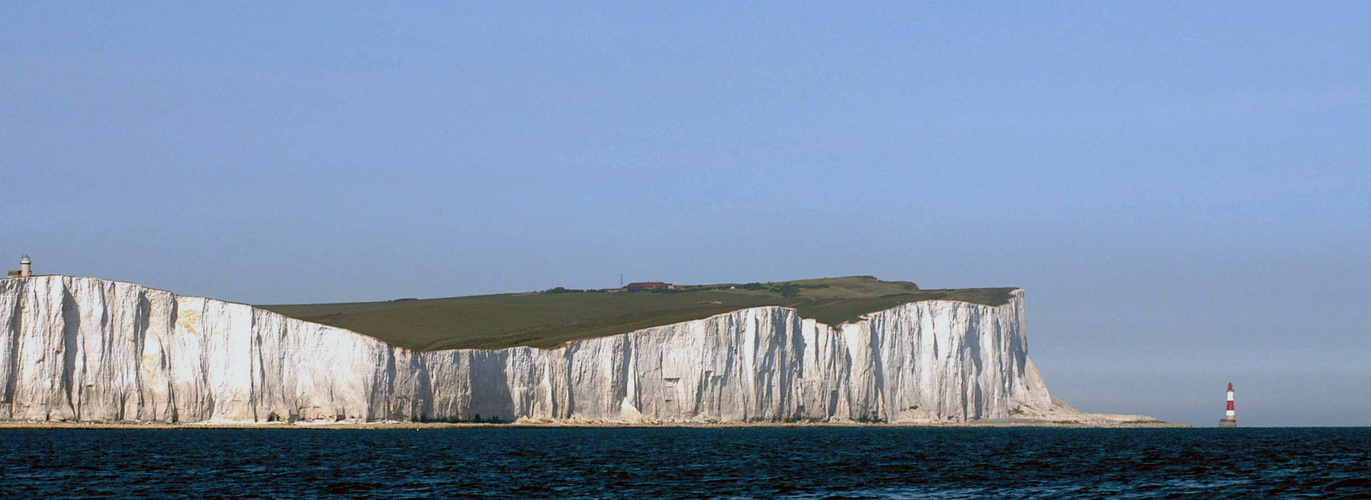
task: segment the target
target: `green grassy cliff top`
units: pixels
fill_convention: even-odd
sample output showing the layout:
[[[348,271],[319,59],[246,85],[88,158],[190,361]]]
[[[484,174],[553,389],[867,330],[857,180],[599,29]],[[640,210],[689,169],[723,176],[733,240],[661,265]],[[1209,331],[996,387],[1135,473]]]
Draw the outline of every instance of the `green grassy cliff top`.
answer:
[[[625,333],[641,329],[699,319],[749,307],[780,306],[796,308],[802,317],[833,325],[856,320],[865,314],[916,301],[944,299],[991,305],[1007,304],[1014,288],[994,288],[923,290],[911,282],[882,281],[870,276],[858,276],[769,283],[731,284],[679,286],[674,290],[647,290],[628,292],[615,289],[583,291],[557,288],[540,292],[381,302],[258,306],[289,317],[349,329],[400,346],[422,350],[458,348],[495,349],[516,346],[553,347],[570,341]]]

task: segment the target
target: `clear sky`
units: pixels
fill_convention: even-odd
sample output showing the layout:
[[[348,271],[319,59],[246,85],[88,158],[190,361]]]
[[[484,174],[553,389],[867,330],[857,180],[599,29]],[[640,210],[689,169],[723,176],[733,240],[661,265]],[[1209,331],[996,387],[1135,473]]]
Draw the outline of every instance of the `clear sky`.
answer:
[[[927,288],[1019,285],[1027,290],[1029,350],[1055,395],[1089,411],[1140,413],[1198,425],[1214,425],[1222,415],[1225,384],[1235,382],[1242,425],[1371,425],[1371,2],[1124,3],[576,2],[375,5],[346,3],[62,2],[0,2],[0,259],[33,255],[35,271],[129,280],[185,294],[252,303],[360,301],[618,285],[619,279],[689,283],[766,281],[861,274],[916,282]]]

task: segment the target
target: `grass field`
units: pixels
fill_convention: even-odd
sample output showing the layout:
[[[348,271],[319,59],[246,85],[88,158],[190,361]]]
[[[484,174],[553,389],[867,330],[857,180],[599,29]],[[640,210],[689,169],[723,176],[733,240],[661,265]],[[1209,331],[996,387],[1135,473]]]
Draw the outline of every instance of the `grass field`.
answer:
[[[944,299],[994,305],[1008,302],[1012,288],[921,290],[913,282],[883,281],[866,276],[767,283],[679,286],[677,290],[623,292],[616,290],[571,291],[558,289],[536,292],[417,300],[409,299],[381,302],[258,306],[293,318],[340,327],[375,337],[395,345],[422,350],[457,348],[495,349],[516,346],[553,347],[569,341],[618,334],[646,328],[709,317],[713,315],[756,306],[783,306],[796,308],[802,317],[833,325],[859,319],[862,315],[914,301]]]

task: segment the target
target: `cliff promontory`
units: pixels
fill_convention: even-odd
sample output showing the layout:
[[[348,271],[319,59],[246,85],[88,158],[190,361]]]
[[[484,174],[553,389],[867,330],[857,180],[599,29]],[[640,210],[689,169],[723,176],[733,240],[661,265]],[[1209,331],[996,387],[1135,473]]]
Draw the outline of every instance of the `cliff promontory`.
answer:
[[[794,309],[770,306],[749,308],[623,334],[574,341],[555,348],[456,349],[422,352],[399,347],[344,329],[294,319],[248,305],[178,295],[130,283],[68,276],[40,276],[0,280],[0,420],[29,421],[213,423],[427,421],[738,422],[958,422],[1084,415],[1052,398],[1027,354],[1022,290],[1000,306],[938,299],[914,302],[868,314],[861,320],[834,326],[799,317]]]

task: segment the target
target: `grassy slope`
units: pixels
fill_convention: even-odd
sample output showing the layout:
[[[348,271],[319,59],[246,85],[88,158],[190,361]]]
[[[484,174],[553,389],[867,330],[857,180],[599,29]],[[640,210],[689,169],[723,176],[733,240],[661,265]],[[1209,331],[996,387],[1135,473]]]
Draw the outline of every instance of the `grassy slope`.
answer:
[[[670,292],[588,292],[556,293],[540,292],[385,302],[260,306],[290,317],[335,326],[370,335],[395,345],[425,350],[456,348],[494,349],[515,346],[553,347],[569,341],[624,333],[640,329],[703,318],[748,307],[775,305],[796,308],[803,317],[834,325],[858,319],[861,315],[913,301],[943,299],[998,305],[1008,301],[1011,288],[940,290],[919,290],[913,283],[880,281],[872,277],[860,276],[747,285],[737,284],[689,286]],[[785,297],[784,290],[799,294]]]

